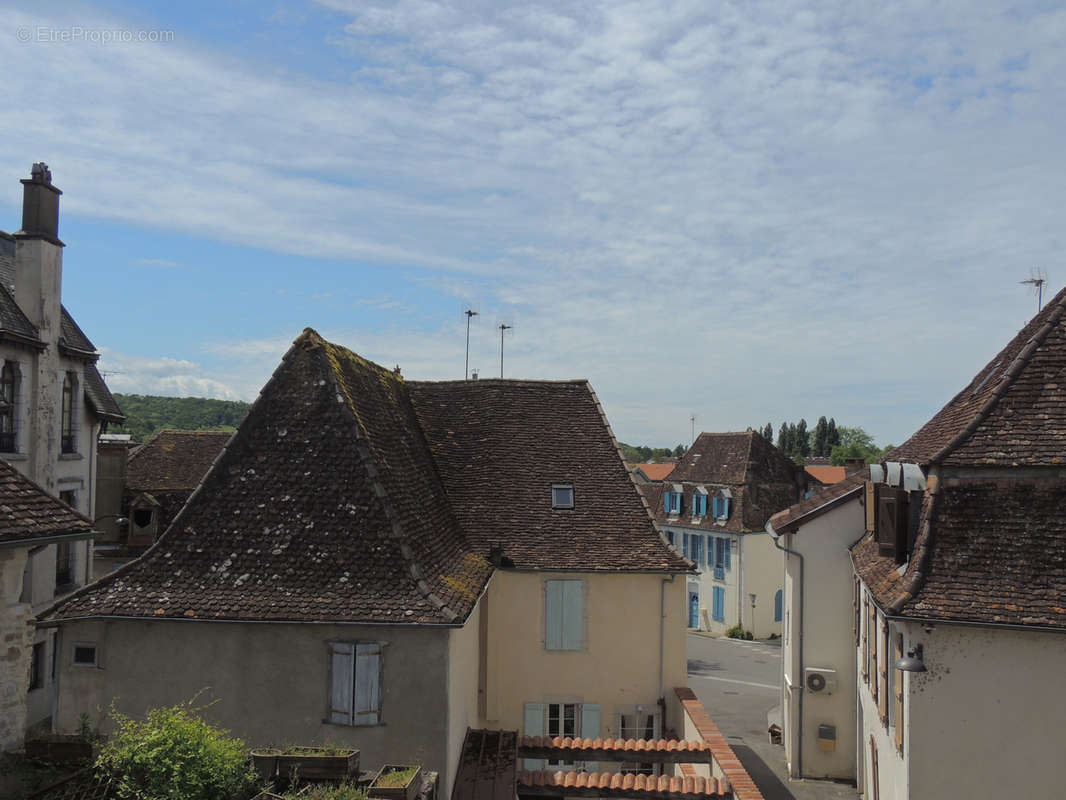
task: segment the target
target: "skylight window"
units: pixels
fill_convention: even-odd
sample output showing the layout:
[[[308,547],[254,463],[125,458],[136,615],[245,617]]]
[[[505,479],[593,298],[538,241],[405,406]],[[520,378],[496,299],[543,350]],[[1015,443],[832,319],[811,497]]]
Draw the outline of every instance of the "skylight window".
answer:
[[[574,489],[572,484],[552,484],[552,509],[574,509]]]

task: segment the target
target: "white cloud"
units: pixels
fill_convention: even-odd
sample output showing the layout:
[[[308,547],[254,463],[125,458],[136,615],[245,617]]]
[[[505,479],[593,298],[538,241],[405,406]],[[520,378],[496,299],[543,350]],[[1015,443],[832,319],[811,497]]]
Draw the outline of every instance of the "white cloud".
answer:
[[[709,430],[826,413],[868,427],[880,440],[904,438],[970,378],[1031,312],[1017,283],[1032,266],[1057,263],[1066,183],[1061,140],[1066,10],[1052,6],[905,2],[874,8],[839,2],[723,2],[460,3],[425,0],[376,3],[328,1],[344,17],[331,41],[354,57],[350,80],[333,82],[269,69],[188,43],[87,47],[24,45],[0,36],[10,95],[1,123],[0,175],[21,175],[41,151],[57,153],[65,212],[156,227],[311,258],[367,259],[399,266],[454,297],[483,296],[485,314],[520,312],[521,324],[508,348],[516,371],[539,377],[590,376],[620,436],[656,444],[685,440],[692,411]],[[463,356],[459,315],[410,330],[359,330],[330,322],[358,350],[420,377],[450,377]],[[213,345],[208,355],[254,361],[239,381],[266,374],[297,331],[279,331],[266,319],[246,343]],[[486,375],[499,353],[490,325],[475,328],[476,361]],[[247,397],[225,369],[207,376],[191,368],[166,379],[211,381]],[[6,30],[62,17],[0,11]],[[176,324],[172,354],[189,345]],[[370,303],[354,280],[352,304]]]

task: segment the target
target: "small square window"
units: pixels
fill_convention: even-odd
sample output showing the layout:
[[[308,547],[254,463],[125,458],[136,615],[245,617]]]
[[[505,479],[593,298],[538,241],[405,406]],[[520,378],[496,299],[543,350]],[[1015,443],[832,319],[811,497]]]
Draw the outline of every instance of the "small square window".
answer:
[[[574,489],[572,484],[552,484],[552,509],[572,509],[575,507],[574,500]]]
[[[98,666],[98,651],[96,645],[90,644],[75,643],[73,654],[73,664],[76,666],[89,666],[93,667]]]
[[[33,645],[31,656],[30,677],[30,681],[29,690],[34,690],[42,688],[44,684],[43,674],[46,643],[40,642]]]

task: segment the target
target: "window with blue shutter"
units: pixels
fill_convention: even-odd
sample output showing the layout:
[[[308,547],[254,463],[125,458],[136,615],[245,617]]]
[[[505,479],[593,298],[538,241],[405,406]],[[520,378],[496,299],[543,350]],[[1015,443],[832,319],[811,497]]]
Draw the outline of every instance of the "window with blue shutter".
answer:
[[[719,496],[714,496],[712,506],[713,516],[717,518],[719,515]]]
[[[724,550],[723,568],[727,571],[731,569],[731,539],[727,538],[723,538],[723,552]]]
[[[715,621],[724,622],[725,618],[724,614],[725,598],[725,592],[723,587],[716,587],[713,588],[712,616]]]
[[[523,733],[527,736],[544,736],[545,703],[524,703],[524,722]],[[525,759],[525,769],[534,771],[544,769],[546,762],[542,759]]]
[[[731,502],[729,498],[723,498],[722,517],[728,518],[730,514],[730,502]]]
[[[583,582],[579,580],[547,580],[545,584],[545,648],[549,650],[565,650],[572,651],[581,650],[584,644],[583,631]]]
[[[782,622],[783,589],[778,589],[775,594],[774,607],[774,622]]]
[[[382,656],[381,644],[376,642],[330,642],[330,722],[354,726],[376,725],[380,723],[381,706]]]
[[[668,492],[664,492],[664,512],[669,514],[671,507],[671,492],[666,491]]]

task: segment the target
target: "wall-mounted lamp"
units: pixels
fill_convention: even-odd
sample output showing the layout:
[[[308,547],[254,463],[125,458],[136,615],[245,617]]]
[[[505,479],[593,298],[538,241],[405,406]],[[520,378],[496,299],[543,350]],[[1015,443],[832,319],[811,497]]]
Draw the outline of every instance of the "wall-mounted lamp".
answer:
[[[926,672],[927,670],[923,660],[923,644],[916,644],[913,648],[908,651],[906,655],[898,660],[895,666],[898,670],[917,673]]]

